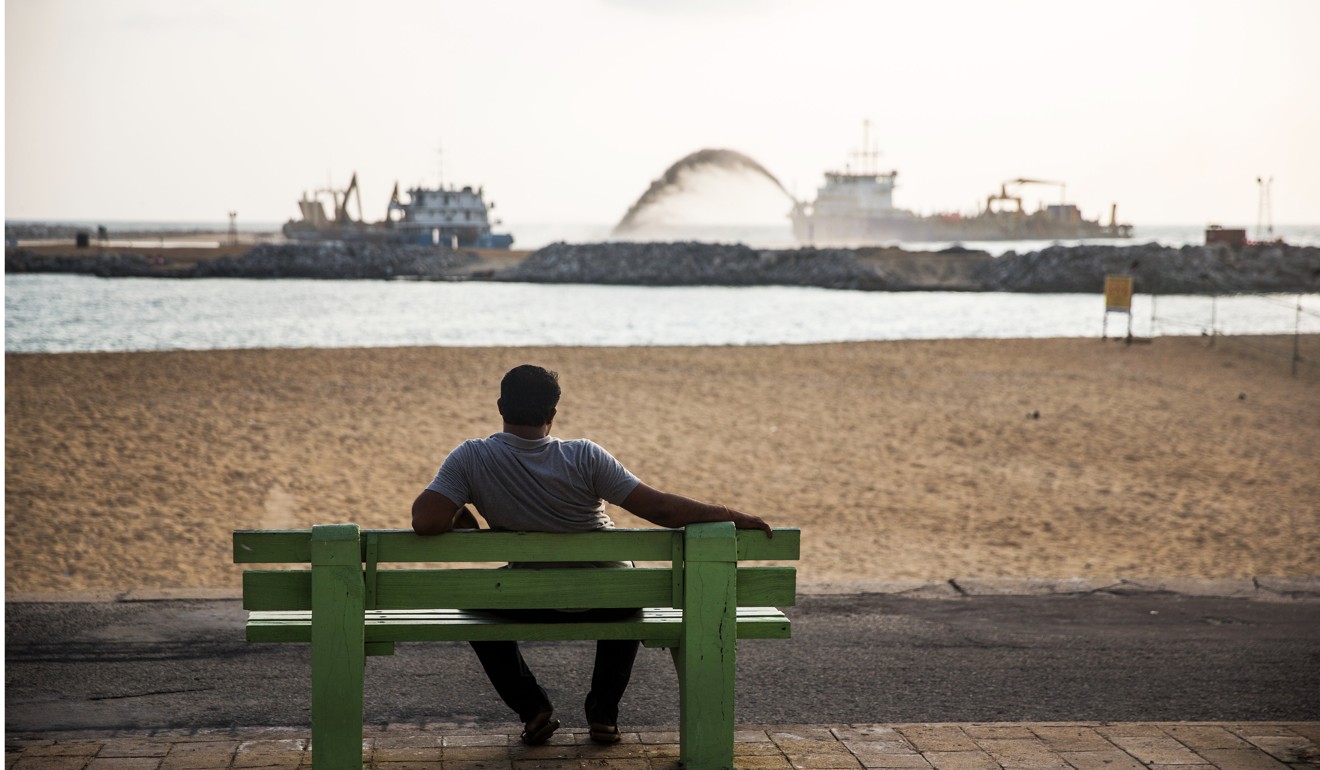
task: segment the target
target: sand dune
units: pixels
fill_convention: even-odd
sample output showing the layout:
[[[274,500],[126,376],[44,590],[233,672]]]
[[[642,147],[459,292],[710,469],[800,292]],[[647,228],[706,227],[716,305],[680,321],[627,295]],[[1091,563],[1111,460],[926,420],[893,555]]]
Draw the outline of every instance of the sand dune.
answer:
[[[1287,361],[1242,345],[1166,337],[1133,347],[1094,340],[916,341],[778,347],[288,350],[6,356],[6,592],[237,586],[239,569],[230,563],[229,532],[236,528],[290,528],[343,520],[378,528],[407,528],[409,504],[454,444],[500,429],[494,404],[500,375],[512,365],[531,361],[559,370],[565,390],[555,434],[596,439],[651,485],[761,514],[776,525],[804,528],[803,582],[972,576],[1220,577],[1320,575],[1320,372],[1310,365],[1291,378]],[[1320,337],[1303,339],[1306,360],[1320,360]],[[616,509],[619,526],[642,525]]]

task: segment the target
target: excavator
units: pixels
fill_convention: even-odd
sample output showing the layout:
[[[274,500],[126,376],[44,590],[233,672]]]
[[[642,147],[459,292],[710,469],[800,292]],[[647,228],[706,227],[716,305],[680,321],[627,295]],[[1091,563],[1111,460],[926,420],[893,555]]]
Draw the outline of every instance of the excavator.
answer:
[[[995,211],[994,206],[995,201],[1012,201],[1016,207],[1014,213],[1019,216],[1024,214],[1021,195],[1010,195],[1007,188],[1011,185],[1019,186],[1029,184],[1056,186],[1060,188],[1060,206],[1066,199],[1066,185],[1061,182],[1022,178],[1002,182],[999,194],[992,194],[987,197],[986,206],[986,213],[1001,213]]]
[[[319,229],[334,225],[349,225],[362,222],[363,213],[357,180],[355,172],[347,188],[341,191],[333,188],[316,189],[312,198],[305,193],[299,203],[300,211],[304,220],[309,226]],[[333,219],[327,219],[320,196],[327,193],[333,202],[334,212]],[[354,220],[349,213],[348,204],[351,196],[356,198],[358,210],[358,220]]]
[[[341,192],[333,189],[318,190],[318,193],[327,192],[331,194],[335,202],[335,224],[349,224],[354,222],[348,212],[348,205],[350,196],[355,194],[358,211],[358,222],[363,221],[363,210],[355,171],[348,187]]]

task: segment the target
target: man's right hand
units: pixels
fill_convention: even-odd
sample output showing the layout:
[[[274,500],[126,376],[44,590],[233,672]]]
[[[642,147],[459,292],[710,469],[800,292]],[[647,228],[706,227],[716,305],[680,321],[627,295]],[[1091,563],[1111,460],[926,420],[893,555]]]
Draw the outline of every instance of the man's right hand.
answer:
[[[732,521],[737,529],[759,529],[772,538],[773,531],[769,524],[758,517],[718,505],[713,505],[654,489],[644,483],[640,483],[620,504],[623,508],[638,516],[662,527],[677,528],[696,523]]]
[[[754,515],[744,513],[730,509],[728,509],[734,524],[737,529],[758,529],[764,532],[768,538],[773,538],[773,530],[771,526],[762,519]]]

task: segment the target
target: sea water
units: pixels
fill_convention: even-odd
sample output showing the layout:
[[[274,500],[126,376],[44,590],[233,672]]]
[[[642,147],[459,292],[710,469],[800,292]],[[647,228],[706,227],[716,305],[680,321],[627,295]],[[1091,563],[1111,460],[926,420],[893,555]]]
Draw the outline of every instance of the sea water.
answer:
[[[1106,316],[1101,295],[926,292],[865,292],[792,287],[636,287],[469,282],[213,279],[106,279],[76,275],[7,275],[5,350],[11,352],[134,351],[181,349],[425,346],[608,346],[793,344],[869,340],[959,338],[1100,337]],[[1138,336],[1220,334],[1320,333],[1320,295],[1257,295],[1232,297],[1137,295],[1134,299],[1131,330]],[[1128,316],[1112,313],[1107,316],[1109,336],[1126,335]]]

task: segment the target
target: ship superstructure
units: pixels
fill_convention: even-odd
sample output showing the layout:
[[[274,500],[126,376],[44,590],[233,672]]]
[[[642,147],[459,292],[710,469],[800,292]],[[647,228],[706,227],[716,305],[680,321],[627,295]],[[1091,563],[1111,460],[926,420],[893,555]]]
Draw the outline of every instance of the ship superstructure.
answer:
[[[494,204],[486,204],[483,188],[450,188],[440,187],[433,189],[418,187],[408,189],[408,202],[400,202],[397,184],[387,211],[387,223],[408,240],[415,242],[440,244],[451,243],[479,248],[508,248],[513,242],[512,235],[492,233],[489,213]]]
[[[853,154],[860,170],[829,171],[813,202],[797,201],[790,212],[795,239],[805,244],[872,244],[892,242],[1120,238],[1131,237],[1131,226],[1116,222],[1116,205],[1111,208],[1109,225],[1084,218],[1078,206],[1062,201],[1028,213],[1023,208],[1021,195],[1010,194],[1019,186],[1029,184],[1058,186],[1063,192],[1063,183],[1021,178],[1002,183],[998,194],[988,195],[985,208],[972,215],[941,213],[923,216],[894,206],[897,170],[881,171],[874,164],[879,153],[869,150]]]
[[[451,248],[509,248],[513,242],[512,235],[493,233],[490,211],[494,204],[485,202],[483,188],[439,186],[435,188],[415,187],[407,190],[407,200],[402,200],[396,182],[383,222],[367,223],[363,215],[355,173],[345,190],[321,189],[310,197],[306,192],[298,203],[302,219],[286,223],[282,229],[286,237],[297,240],[334,240],[433,245]],[[335,211],[333,218],[327,215],[323,199],[329,197]],[[358,217],[354,219],[349,210],[349,199],[357,200]]]

